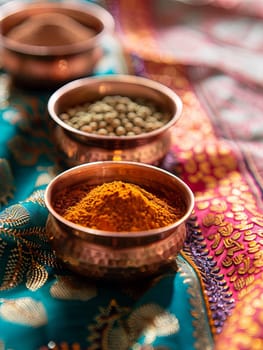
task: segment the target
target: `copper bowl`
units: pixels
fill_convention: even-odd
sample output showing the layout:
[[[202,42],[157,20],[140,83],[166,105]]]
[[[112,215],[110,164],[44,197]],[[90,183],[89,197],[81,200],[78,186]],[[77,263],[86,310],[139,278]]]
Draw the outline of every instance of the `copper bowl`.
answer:
[[[50,182],[45,193],[45,202],[49,212],[46,229],[50,242],[57,256],[68,268],[77,273],[88,277],[110,280],[129,280],[140,277],[152,276],[159,273],[175,262],[175,258],[183,246],[186,236],[186,221],[192,212],[194,204],[194,197],[192,191],[181,179],[170,173],[157,167],[143,163],[106,161],[83,164],[65,171],[61,173]],[[180,200],[184,208],[183,215],[174,223],[166,227],[137,232],[112,232],[92,229],[69,222],[56,212],[54,205],[58,192],[73,185],[85,182],[90,185],[99,185],[116,180],[137,184],[142,187],[150,188],[153,193],[158,192],[161,197]]]
[[[56,86],[60,86],[69,81],[75,79],[91,74],[103,53],[102,46],[102,41],[106,34],[114,32],[114,20],[110,13],[102,7],[93,3],[89,3],[74,1],[60,1],[56,2],[48,1],[37,1],[29,2],[11,1],[1,6],[0,27],[0,39],[2,46],[2,64],[5,70],[13,77],[14,81],[28,87],[47,88]],[[9,32],[16,28],[35,16],[44,14],[54,14],[66,16],[77,23],[93,31],[93,35],[86,38],[86,39],[69,44],[53,45],[32,44],[26,43],[10,38]]]
[[[83,78],[69,83],[63,86],[53,93],[48,102],[48,112],[55,125],[52,132],[54,138],[54,142],[58,157],[63,166],[68,167],[76,166],[87,162],[115,160],[116,161],[130,161],[141,162],[154,165],[159,165],[169,150],[171,145],[171,129],[176,123],[180,117],[182,112],[182,102],[179,96],[169,88],[155,81],[145,78],[129,75],[109,75],[106,76]],[[153,131],[138,135],[132,136],[105,136],[84,132],[76,129],[63,122],[59,116],[69,108],[87,102],[95,101],[110,95],[120,95],[132,98],[140,97],[152,102],[169,115],[169,121],[161,127]]]

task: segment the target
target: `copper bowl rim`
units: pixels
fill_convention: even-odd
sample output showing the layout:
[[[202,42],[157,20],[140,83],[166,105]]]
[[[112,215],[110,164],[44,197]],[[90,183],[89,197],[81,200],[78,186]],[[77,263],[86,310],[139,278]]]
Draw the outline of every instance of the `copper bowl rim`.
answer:
[[[157,236],[167,232],[173,232],[178,227],[185,222],[192,212],[194,208],[194,203],[195,201],[193,192],[187,184],[181,179],[175,175],[165,170],[152,165],[130,161],[99,161],[95,162],[87,163],[76,166],[64,171],[51,180],[47,186],[44,195],[44,201],[49,212],[59,223],[72,230],[72,233],[85,239],[85,234],[103,237],[117,237],[120,239],[133,239],[151,236]],[[51,203],[51,199],[53,188],[58,181],[71,174],[77,173],[83,171],[86,167],[87,171],[91,167],[105,165],[121,166],[125,164],[132,167],[144,169],[151,169],[176,181],[184,190],[189,198],[189,203],[183,216],[172,224],[161,228],[144,231],[137,231],[130,234],[127,232],[120,232],[99,230],[79,225],[65,219],[55,211]]]
[[[48,57],[63,55],[71,55],[87,51],[93,48],[105,34],[113,32],[115,27],[115,22],[113,16],[103,7],[94,3],[88,3],[72,1],[66,2],[46,2],[42,0],[39,2],[26,3],[18,0],[13,0],[0,6],[1,10],[0,23],[0,37],[3,47],[9,50],[22,54],[26,54],[31,56]],[[85,13],[97,20],[101,25],[101,30],[91,37],[86,40],[69,45],[49,46],[31,45],[20,43],[7,37],[2,31],[2,22],[6,20],[10,17],[20,12],[26,11],[28,9],[35,9],[45,8],[58,10],[61,9],[65,9]]]
[[[144,138],[153,138],[165,132],[179,120],[182,114],[183,108],[183,104],[181,98],[170,88],[156,81],[143,77],[126,74],[110,74],[108,75],[104,75],[82,78],[67,83],[55,91],[50,97],[48,101],[47,108],[50,116],[54,122],[65,130],[74,135],[83,139],[88,138],[91,140],[110,140],[114,141],[133,140],[138,140]],[[114,136],[100,135],[93,133],[84,132],[73,127],[62,121],[55,111],[55,107],[58,100],[64,94],[79,88],[91,85],[93,82],[96,83],[110,82],[124,84],[131,84],[135,86],[141,86],[149,89],[154,90],[167,97],[172,101],[175,107],[175,113],[167,123],[158,129],[142,134],[130,136]],[[120,95],[122,94],[120,90]]]

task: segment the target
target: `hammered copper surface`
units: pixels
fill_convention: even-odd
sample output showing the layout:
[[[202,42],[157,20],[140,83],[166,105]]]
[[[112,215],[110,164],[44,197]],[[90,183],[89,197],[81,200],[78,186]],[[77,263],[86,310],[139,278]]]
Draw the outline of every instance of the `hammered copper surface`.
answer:
[[[182,113],[182,102],[179,96],[169,88],[157,82],[145,78],[128,75],[93,77],[76,80],[63,86],[53,93],[48,102],[48,109],[50,117],[54,122],[53,135],[58,157],[69,167],[89,162],[106,160],[123,161],[132,161],[158,165],[168,152],[171,145],[171,128],[176,124]],[[132,98],[136,98],[140,97],[153,102],[158,107],[169,115],[169,122],[162,127],[151,132],[133,136],[105,136],[84,132],[74,128],[63,122],[59,117],[61,113],[65,112],[68,108],[85,103],[98,100],[109,95],[120,95]]]
[[[92,72],[95,66],[102,55],[101,41],[105,34],[110,33],[114,30],[114,20],[110,13],[100,6],[96,4],[90,3],[64,1],[58,2],[48,2],[42,1],[29,3],[20,1],[11,1],[1,6],[0,29],[0,39],[2,46],[1,58],[3,67],[13,77],[14,81],[29,87],[47,87],[60,86],[65,83],[74,79],[88,75]],[[72,18],[95,31],[95,35],[82,42],[77,42],[71,45],[49,46],[48,47],[42,46],[23,44],[8,38],[7,33],[14,27],[20,24],[24,20],[31,16],[43,13],[58,13],[66,15]]]
[[[168,172],[154,166],[133,162],[124,162],[104,161],[85,164],[70,169],[60,174],[48,185],[45,195],[45,201],[49,211],[49,215],[46,226],[46,231],[53,248],[59,259],[63,262],[72,270],[83,275],[98,278],[117,280],[122,279],[131,279],[155,274],[162,270],[164,266],[171,264],[183,246],[186,235],[186,220],[191,215],[194,204],[194,199],[192,191],[182,180]],[[95,230],[71,223],[56,213],[52,204],[59,190],[74,184],[86,182],[92,185],[97,185],[115,180],[120,180],[134,183],[141,186],[151,187],[152,191],[160,193],[166,198],[171,199],[178,195],[185,207],[183,216],[173,224],[162,228],[139,232],[115,232]]]

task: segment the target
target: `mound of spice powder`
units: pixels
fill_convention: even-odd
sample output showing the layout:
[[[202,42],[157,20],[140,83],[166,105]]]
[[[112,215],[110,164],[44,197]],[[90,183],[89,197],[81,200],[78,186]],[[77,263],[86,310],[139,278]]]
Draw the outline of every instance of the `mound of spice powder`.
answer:
[[[85,40],[96,34],[94,30],[83,25],[69,16],[58,13],[49,13],[34,15],[25,20],[20,24],[11,29],[7,34],[7,37],[11,39],[24,44],[40,46],[56,46],[73,44]]]
[[[181,217],[183,213],[183,208],[175,208],[170,205],[164,200],[149,192],[137,185],[120,181],[114,181],[94,187],[83,196],[83,189],[76,189],[66,193],[75,203],[67,207],[68,199],[64,196],[60,194],[59,199],[55,205],[55,210],[61,214],[66,219],[72,222],[87,227],[107,231],[118,231],[116,232],[127,231],[131,232],[160,228],[173,223]],[[82,197],[78,201],[77,197]]]

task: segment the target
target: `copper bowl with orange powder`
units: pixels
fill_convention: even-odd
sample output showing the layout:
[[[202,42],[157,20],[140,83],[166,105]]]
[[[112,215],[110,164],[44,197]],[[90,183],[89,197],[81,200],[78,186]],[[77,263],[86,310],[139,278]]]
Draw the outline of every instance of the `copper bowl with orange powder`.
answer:
[[[155,166],[134,162],[103,161],[84,164],[69,169],[56,176],[49,184],[45,193],[45,201],[49,214],[46,225],[46,232],[53,248],[59,260],[63,262],[67,268],[78,274],[94,278],[119,281],[155,275],[176,264],[176,257],[182,248],[186,237],[186,222],[192,212],[194,205],[194,196],[188,185],[176,176]],[[139,186],[170,204],[180,215],[167,225],[145,230],[110,231],[91,228],[87,225],[77,224],[65,218],[58,209],[57,205],[58,201],[67,208],[69,200],[79,195],[74,191],[81,186],[95,187],[114,182],[119,181]],[[123,216],[125,216],[125,206],[123,206]],[[98,221],[103,219],[98,214]],[[69,194],[65,197],[65,191]],[[114,204],[111,208],[114,212]],[[138,217],[142,214],[138,212]]]
[[[114,19],[108,11],[99,5],[82,1],[35,1],[31,2],[21,1],[10,1],[1,6],[0,26],[1,56],[2,66],[13,78],[15,82],[27,87],[40,88],[53,88],[71,80],[91,74],[103,54],[102,43],[103,38],[114,31]]]
[[[62,167],[73,167],[87,162],[115,160],[116,161],[130,161],[141,162],[153,165],[159,165],[168,152],[171,146],[171,137],[172,129],[181,117],[183,107],[181,99],[175,92],[165,85],[151,79],[127,74],[118,74],[114,75],[108,75],[78,79],[68,83],[56,90],[50,97],[48,103],[48,111],[53,125],[51,133],[53,136],[53,142],[57,151],[57,158]],[[165,115],[167,119],[162,126],[154,130],[132,135],[119,135],[101,134],[80,130],[66,123],[61,116],[67,111],[77,109],[81,106],[87,104],[95,105],[99,101],[119,96],[122,98],[131,100],[140,99],[144,100],[152,104]],[[121,112],[118,119],[122,121],[128,117]],[[131,103],[128,108],[135,103]],[[104,113],[105,118],[108,113]],[[105,102],[102,107],[105,108]]]

